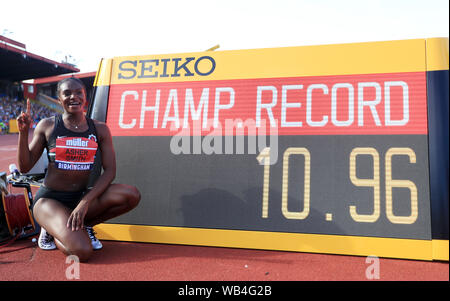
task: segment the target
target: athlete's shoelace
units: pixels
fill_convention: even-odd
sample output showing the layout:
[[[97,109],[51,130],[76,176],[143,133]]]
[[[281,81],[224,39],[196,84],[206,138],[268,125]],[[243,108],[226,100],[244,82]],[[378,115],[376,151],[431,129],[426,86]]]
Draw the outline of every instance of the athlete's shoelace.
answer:
[[[97,240],[97,238],[95,236],[96,232],[92,229],[94,228],[89,227],[85,227],[86,231],[87,231],[88,235],[89,236],[91,240]]]
[[[53,240],[54,239],[52,235],[51,235],[47,232],[44,233],[46,234],[42,236],[41,241],[42,243],[47,244],[51,243]]]

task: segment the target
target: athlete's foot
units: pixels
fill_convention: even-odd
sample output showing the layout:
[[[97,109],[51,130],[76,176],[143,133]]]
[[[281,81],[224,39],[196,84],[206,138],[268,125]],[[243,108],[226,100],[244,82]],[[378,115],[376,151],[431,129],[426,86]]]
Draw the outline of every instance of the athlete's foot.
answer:
[[[92,246],[94,250],[97,250],[102,249],[102,243],[97,239],[95,235],[96,233],[93,229],[92,227],[85,226],[85,228],[91,241]]]
[[[39,248],[43,249],[44,250],[51,250],[56,249],[56,247],[53,236],[48,233],[45,229],[41,227],[41,231],[39,236],[38,243]]]

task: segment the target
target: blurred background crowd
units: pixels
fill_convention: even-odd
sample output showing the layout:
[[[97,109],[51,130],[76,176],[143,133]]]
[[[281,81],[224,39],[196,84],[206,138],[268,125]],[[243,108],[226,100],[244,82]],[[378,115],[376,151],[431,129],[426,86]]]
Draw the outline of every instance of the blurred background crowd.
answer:
[[[12,119],[16,119],[21,112],[26,109],[26,99],[16,99],[18,98],[11,99],[6,95],[0,96],[0,134],[4,134],[9,133],[9,121]],[[54,111],[43,105],[41,105],[32,101],[31,104],[31,116],[33,120],[33,128],[41,119],[45,118],[50,117],[56,114]]]

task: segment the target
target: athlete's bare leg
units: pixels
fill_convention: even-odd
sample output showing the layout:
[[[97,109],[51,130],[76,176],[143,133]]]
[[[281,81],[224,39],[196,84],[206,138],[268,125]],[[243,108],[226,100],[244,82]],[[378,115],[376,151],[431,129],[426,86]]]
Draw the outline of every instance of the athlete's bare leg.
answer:
[[[47,198],[40,198],[33,207],[33,214],[38,224],[54,237],[56,246],[66,255],[77,255],[81,263],[88,260],[93,251],[90,239],[84,229],[81,229],[77,231],[73,231],[67,227],[67,221],[72,211],[56,200]]]
[[[131,210],[137,206],[140,200],[141,196],[138,190],[133,186],[122,184],[111,184],[99,198],[94,200],[89,204],[89,208],[85,218],[85,225],[89,226],[93,226],[125,213]]]

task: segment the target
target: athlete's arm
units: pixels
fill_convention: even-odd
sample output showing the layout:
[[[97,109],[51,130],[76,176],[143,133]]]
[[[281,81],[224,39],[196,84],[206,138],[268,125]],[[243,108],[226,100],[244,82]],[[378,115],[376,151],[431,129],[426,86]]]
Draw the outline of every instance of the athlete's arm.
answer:
[[[99,148],[101,151],[102,157],[102,161],[103,173],[99,177],[88,194],[87,193],[83,199],[90,201],[99,197],[108,187],[114,179],[116,175],[116,164],[115,153],[113,145],[110,131],[106,124],[102,123],[96,123],[97,134],[99,135]]]
[[[114,179],[116,174],[116,166],[115,155],[111,135],[108,127],[103,123],[96,123],[96,128],[98,136],[99,148],[101,151],[103,172],[99,177],[92,188],[83,198],[72,212],[67,222],[67,227],[72,229],[72,231],[76,231],[84,227],[84,219],[89,207],[89,203],[100,196],[108,187]]]

